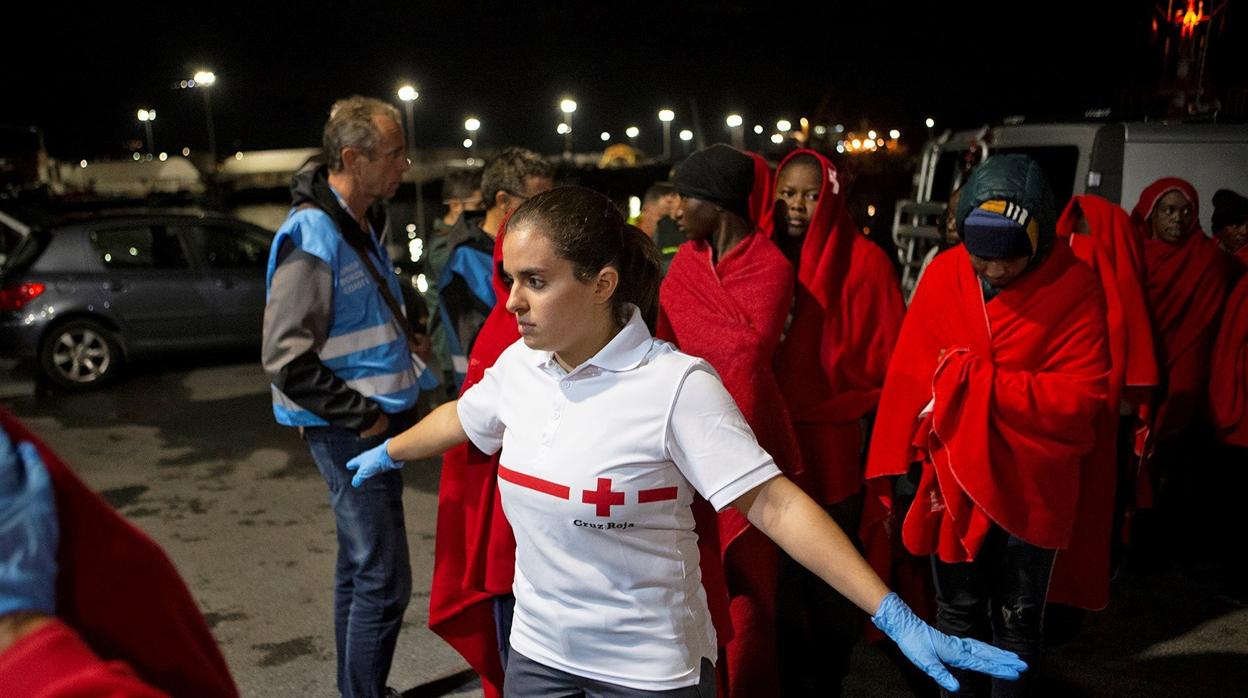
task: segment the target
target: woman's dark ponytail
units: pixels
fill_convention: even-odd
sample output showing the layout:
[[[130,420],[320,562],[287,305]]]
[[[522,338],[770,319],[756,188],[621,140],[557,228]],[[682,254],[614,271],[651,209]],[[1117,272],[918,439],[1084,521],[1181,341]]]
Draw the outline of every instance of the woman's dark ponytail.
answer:
[[[662,262],[659,250],[654,241],[638,227],[625,224],[619,286],[615,294],[617,321],[627,322],[629,311],[623,303],[630,303],[638,307],[651,333],[655,333],[659,304],[659,290],[662,277]]]
[[[641,230],[628,224],[617,206],[606,196],[584,187],[560,187],[533,197],[522,204],[513,214],[510,223],[511,230],[522,225],[537,225],[536,229],[551,241],[557,255],[572,263],[575,275],[584,282],[591,279],[607,266],[613,266],[619,271],[619,280],[612,302],[616,321],[621,325],[626,324],[631,316],[630,304],[638,307],[652,333],[657,320],[659,287],[661,280],[661,258],[655,243]]]

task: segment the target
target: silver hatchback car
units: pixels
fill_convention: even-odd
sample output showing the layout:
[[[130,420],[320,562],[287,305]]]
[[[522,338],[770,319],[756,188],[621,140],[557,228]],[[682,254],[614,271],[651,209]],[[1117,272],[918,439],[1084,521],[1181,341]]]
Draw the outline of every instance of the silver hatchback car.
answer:
[[[97,386],[112,378],[125,360],[165,351],[260,344],[262,328],[265,268],[273,233],[234,218],[198,212],[145,210],[60,219],[30,231],[5,261],[0,273],[0,356],[34,361],[52,382],[69,389]]]

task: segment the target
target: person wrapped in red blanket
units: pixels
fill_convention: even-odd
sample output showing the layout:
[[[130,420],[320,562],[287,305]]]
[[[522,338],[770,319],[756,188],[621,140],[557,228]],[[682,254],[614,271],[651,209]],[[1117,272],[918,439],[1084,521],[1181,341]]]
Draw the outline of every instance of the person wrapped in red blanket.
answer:
[[[861,512],[862,463],[867,424],[875,411],[893,347],[899,334],[905,306],[896,274],[884,251],[860,232],[847,211],[842,180],[833,163],[813,150],[796,150],[782,161],[777,171],[775,216],[770,218],[771,238],[784,253],[796,277],[794,300],[776,363],[776,371],[806,468],[798,482],[845,531],[857,531]],[[780,656],[786,694],[807,694],[838,681],[847,670],[850,655],[860,627],[860,617],[851,604],[793,561],[785,559],[781,567],[780,624]]]
[[[1058,243],[1067,243],[1076,257],[1092,269],[1104,292],[1107,310],[1108,340],[1112,366],[1105,409],[1095,449],[1082,468],[1077,521],[1071,547],[1057,556],[1048,600],[1090,610],[1102,610],[1108,603],[1112,536],[1116,490],[1120,415],[1131,415],[1120,423],[1127,428],[1134,428],[1137,412],[1158,382],[1151,327],[1141,278],[1133,269],[1130,254],[1115,253],[1135,237],[1128,214],[1121,207],[1095,195],[1074,196],[1057,222]],[[1141,459],[1127,452],[1123,458],[1129,485],[1145,474],[1140,472]],[[1140,503],[1140,497],[1131,495],[1125,504],[1129,513]]]
[[[435,548],[435,562],[430,599],[429,627],[460,653],[480,677],[486,697],[501,695],[504,671],[503,664],[512,599],[515,540],[498,498],[497,471],[500,455],[486,456],[467,442],[445,453],[441,475]],[[501,273],[502,253],[507,221],[502,221],[495,239],[493,286],[497,302],[484,323],[472,347],[463,391],[477,383],[502,352],[520,337],[514,317],[505,310],[510,288]]]
[[[751,202],[762,201],[770,187],[769,170],[759,160],[725,145],[716,145],[691,155],[677,170],[672,184],[679,196],[675,217],[688,239],[678,251],[661,286],[657,337],[675,343],[682,351],[706,359],[717,372],[761,444],[787,475],[800,477],[801,460],[772,365],[793,295],[794,272],[774,244],[757,229]],[[780,689],[775,640],[775,578],[779,550],[734,509],[719,513],[716,527],[703,510],[699,515],[699,536],[714,531],[720,549],[710,553],[721,560],[728,591],[731,618],[727,629],[715,618],[724,655],[717,664],[722,694],[730,696],[776,695]],[[716,568],[717,559],[703,560],[703,570]],[[708,595],[715,598],[714,584],[707,584]]]
[[[1156,181],[1144,190],[1131,213],[1138,237],[1143,241],[1147,290],[1158,347],[1159,364],[1163,367],[1166,394],[1157,410],[1153,431],[1157,442],[1175,436],[1201,414],[1206,403],[1210,360],[1231,278],[1231,268],[1217,244],[1201,231],[1199,223],[1199,198],[1193,186],[1185,180],[1169,177]]]
[[[1213,353],[1209,391],[1209,405],[1214,434],[1221,444],[1217,459],[1222,470],[1216,480],[1222,484],[1223,500],[1211,506],[1221,518],[1217,523],[1222,540],[1243,539],[1246,529],[1237,498],[1248,485],[1248,471],[1243,467],[1248,460],[1248,199],[1230,190],[1219,190],[1213,197],[1212,229],[1223,250],[1231,256],[1240,276],[1226,304]],[[1248,564],[1241,555],[1222,556],[1226,565],[1222,597],[1241,607],[1248,604]]]
[[[0,590],[0,645],[7,645],[0,654],[0,694],[19,696],[155,696],[166,695],[217,698],[239,695],[222,656],[196,604],[171,562],[157,544],[123,519],[105,501],[88,489],[52,451],[10,414],[0,408],[0,553],[5,561]],[[41,597],[21,603],[22,588]],[[24,491],[12,493],[19,483]]]
[[[867,464],[867,478],[908,477],[918,470],[917,487],[900,535],[909,553],[932,556],[938,627],[980,638],[991,636],[995,645],[1013,650],[1034,667],[1041,653],[1043,612],[1056,550],[1069,547],[1076,522],[1082,468],[1101,435],[1111,366],[1104,295],[1093,271],[1075,258],[1068,245],[1055,245],[1053,199],[1039,166],[1025,156],[996,155],[975,168],[962,190],[956,217],[964,245],[936,257],[913,297],[885,382]],[[994,683],[993,696],[1026,692],[1034,678],[1034,669],[1016,685]],[[960,696],[988,691],[975,677],[965,676]],[[888,490],[872,489],[886,508],[891,502]],[[883,518],[863,524],[885,529],[893,519]],[[867,544],[887,543],[887,536],[875,535]],[[873,550],[872,560],[889,558]]]
[[[1230,190],[1219,190],[1213,198],[1215,208],[1212,218],[1214,233],[1223,249],[1238,261],[1240,277],[1226,304],[1218,337],[1215,344],[1211,368],[1210,395],[1211,416],[1218,438],[1225,443],[1242,448],[1248,448],[1248,199]]]

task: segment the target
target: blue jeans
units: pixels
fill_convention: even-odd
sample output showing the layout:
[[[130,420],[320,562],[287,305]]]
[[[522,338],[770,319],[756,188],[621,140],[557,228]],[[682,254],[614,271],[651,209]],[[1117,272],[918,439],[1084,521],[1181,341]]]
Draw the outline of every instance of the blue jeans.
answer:
[[[305,429],[304,436],[312,456],[328,486],[330,502],[336,518],[338,549],[335,577],[334,621],[337,656],[337,686],[343,697],[382,697],[402,621],[411,593],[411,575],[402,501],[402,479],[399,471],[390,471],[370,478],[358,489],[351,487],[351,474],[344,466],[350,458],[381,443],[390,434],[363,439],[354,432],[333,426]],[[407,426],[391,415],[391,435]]]

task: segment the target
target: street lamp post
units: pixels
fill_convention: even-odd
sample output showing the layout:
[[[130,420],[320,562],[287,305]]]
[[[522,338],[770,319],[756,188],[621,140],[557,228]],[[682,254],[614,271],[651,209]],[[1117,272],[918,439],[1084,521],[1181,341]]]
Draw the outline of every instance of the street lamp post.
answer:
[[[419,98],[419,93],[415,87],[409,84],[404,84],[397,91],[398,98],[403,102],[405,117],[405,144],[409,162],[415,161],[414,122],[413,107],[415,101]],[[425,221],[421,174],[418,169],[412,174],[415,184],[416,204],[415,209],[417,232],[422,238],[425,234]]]
[[[679,132],[679,138],[682,142],[684,154],[687,156],[690,150],[690,142],[692,141],[694,133],[688,129],[684,129]]]
[[[212,71],[202,70],[196,72],[193,78],[194,86],[201,89],[204,99],[208,137],[208,141],[211,166],[215,169],[216,164],[217,148],[214,123],[212,112],[210,95],[211,91],[211,86],[215,84],[216,76]]]
[[[147,148],[149,153],[155,153],[152,122],[153,123],[156,117],[156,111],[153,109],[144,109],[137,110],[137,118],[144,125],[146,136]]]
[[[669,109],[663,109],[658,112],[658,119],[662,122],[663,144],[662,152],[664,161],[671,160],[671,144],[670,140],[671,134],[671,123],[674,119],[674,112]]]
[[[739,149],[744,149],[744,143],[743,118],[738,114],[734,113],[727,116],[725,122],[731,132],[731,137],[733,146]]]
[[[481,126],[480,120],[475,117],[468,117],[463,124],[469,138],[465,139],[466,146],[469,150],[469,157],[475,157],[476,144],[478,140],[477,133]]]
[[[564,152],[565,159],[570,159],[572,155],[573,140],[572,131],[572,114],[577,110],[577,104],[572,98],[563,98],[560,103],[560,109],[563,114],[563,128],[558,129],[564,136],[565,143]]]
[[[638,138],[640,131],[638,127],[634,126],[630,126],[626,128],[626,135],[630,141],[630,145],[636,146],[636,139]]]

